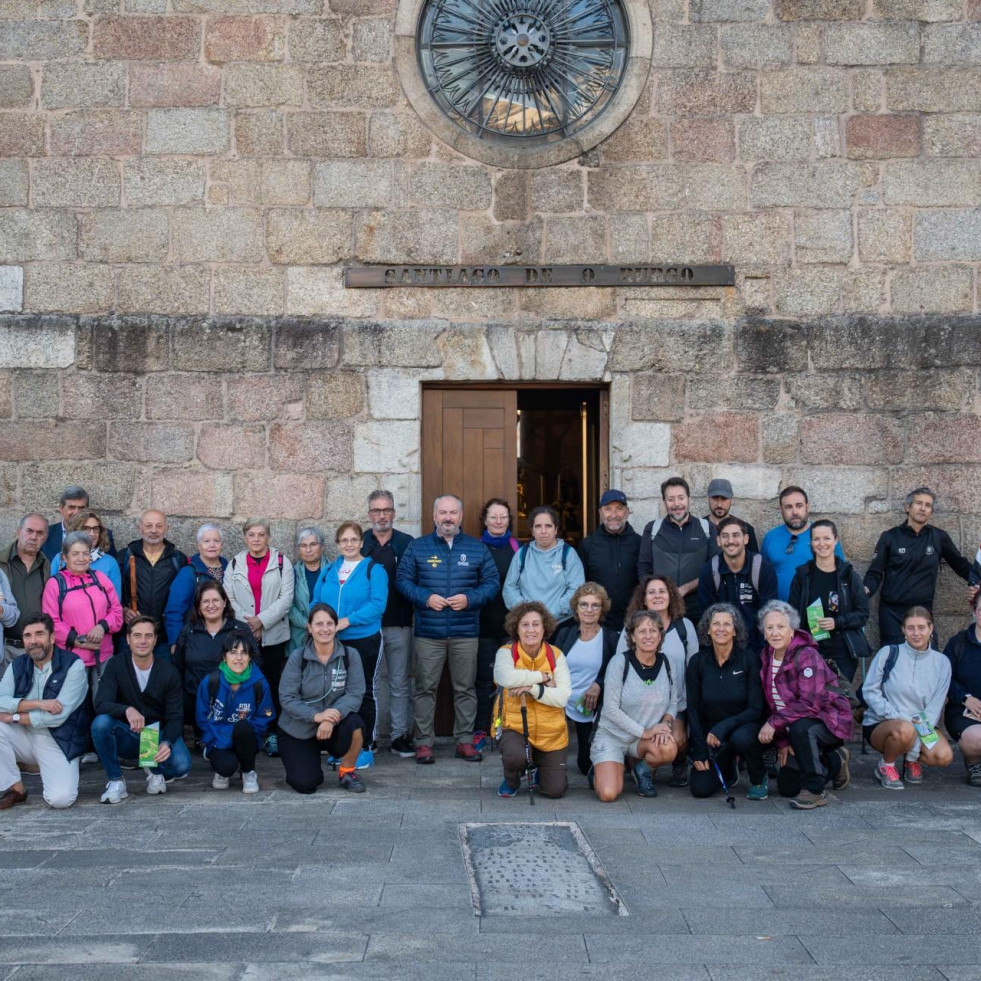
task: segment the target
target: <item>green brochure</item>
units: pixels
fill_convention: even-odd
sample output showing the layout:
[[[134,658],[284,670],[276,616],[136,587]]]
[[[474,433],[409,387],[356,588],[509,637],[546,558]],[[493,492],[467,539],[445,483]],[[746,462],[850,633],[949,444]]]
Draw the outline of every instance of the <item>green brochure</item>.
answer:
[[[819,641],[830,638],[830,632],[817,628],[817,621],[824,618],[825,615],[822,601],[819,597],[806,608],[808,626],[812,636],[815,641]]]
[[[159,723],[155,723],[141,730],[139,748],[139,766],[152,766],[156,765],[155,757],[158,751],[160,738]]]

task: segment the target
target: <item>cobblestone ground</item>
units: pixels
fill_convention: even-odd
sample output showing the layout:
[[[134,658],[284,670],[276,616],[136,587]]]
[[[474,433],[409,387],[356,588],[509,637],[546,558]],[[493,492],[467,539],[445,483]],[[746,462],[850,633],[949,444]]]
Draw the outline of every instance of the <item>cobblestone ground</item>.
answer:
[[[614,805],[599,805],[576,772],[571,792],[559,802],[498,799],[501,763],[493,753],[480,766],[453,760],[451,746],[437,746],[438,764],[428,768],[384,754],[366,777],[370,792],[357,799],[337,789],[329,772],[326,790],[303,799],[284,786],[280,761],[260,761],[261,793],[254,798],[210,789],[210,769],[198,758],[188,779],[171,785],[165,797],[146,798],[139,776],[130,774],[130,799],[115,807],[97,803],[103,783],[99,767],[84,767],[81,801],[67,812],[52,812],[41,803],[37,777],[29,777],[30,802],[1,817],[0,978],[33,979],[425,979],[429,981],[540,981],[579,978],[745,981],[780,979],[891,981],[976,981],[981,975],[981,792],[965,786],[959,757],[945,775],[928,770],[924,785],[895,794],[872,785],[872,756],[855,757],[853,785],[820,811],[795,813],[779,798],[756,804],[744,800],[745,778],[733,812],[719,799],[694,802],[686,791],[663,788],[655,801],[628,793]],[[630,917],[475,917],[458,836],[460,822],[577,821],[628,906]]]

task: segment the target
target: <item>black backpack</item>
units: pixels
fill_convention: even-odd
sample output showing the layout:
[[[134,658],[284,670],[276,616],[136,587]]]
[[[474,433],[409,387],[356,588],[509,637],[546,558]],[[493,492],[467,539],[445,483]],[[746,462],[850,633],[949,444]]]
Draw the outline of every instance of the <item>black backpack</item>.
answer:
[[[107,605],[111,605],[111,603],[108,592],[94,572],[87,573],[92,582],[82,582],[76,585],[69,586],[66,579],[60,572],[55,576],[58,589],[58,608],[59,618],[63,618],[63,604],[65,599],[69,592],[84,589],[93,584],[102,591],[106,598]]]

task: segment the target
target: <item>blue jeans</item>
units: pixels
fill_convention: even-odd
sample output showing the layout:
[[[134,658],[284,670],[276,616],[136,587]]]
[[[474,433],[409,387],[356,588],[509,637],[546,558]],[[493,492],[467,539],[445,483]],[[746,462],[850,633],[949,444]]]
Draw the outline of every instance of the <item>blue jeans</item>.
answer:
[[[128,723],[102,713],[94,719],[91,728],[92,741],[109,780],[118,780],[122,778],[122,772],[119,761],[120,757],[135,758],[139,757],[139,734],[132,731]],[[158,766],[147,768],[152,772],[162,773],[167,779],[183,776],[188,773],[191,767],[191,755],[181,737],[171,747],[171,756]]]

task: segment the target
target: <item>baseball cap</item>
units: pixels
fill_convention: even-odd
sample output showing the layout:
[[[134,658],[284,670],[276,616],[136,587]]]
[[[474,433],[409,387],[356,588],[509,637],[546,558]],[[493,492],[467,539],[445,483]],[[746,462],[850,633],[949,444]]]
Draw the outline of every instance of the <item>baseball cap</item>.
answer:
[[[614,503],[620,503],[627,505],[627,500],[626,496],[621,490],[611,489],[605,491],[601,497],[599,505],[601,507]]]
[[[727,479],[715,478],[708,484],[707,497],[720,497],[730,499],[734,497],[733,489],[731,484]]]

